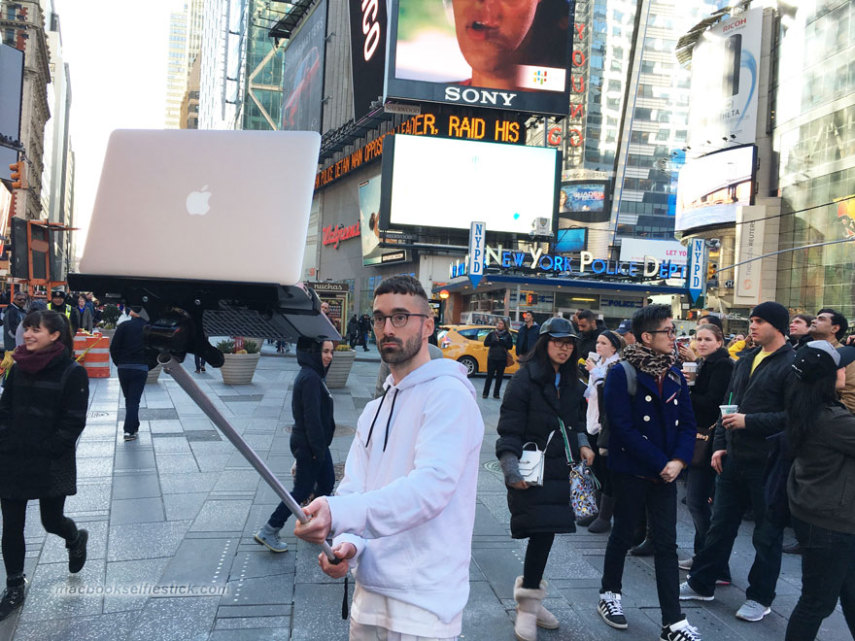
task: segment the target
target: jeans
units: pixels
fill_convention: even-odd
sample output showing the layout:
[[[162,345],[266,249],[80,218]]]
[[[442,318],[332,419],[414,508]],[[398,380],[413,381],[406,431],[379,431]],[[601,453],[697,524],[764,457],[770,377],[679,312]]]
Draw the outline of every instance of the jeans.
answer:
[[[613,517],[614,521],[606,550],[601,590],[621,593],[623,571],[627,552],[632,545],[635,528],[646,508],[650,526],[653,534],[655,575],[663,626],[670,625],[683,619],[679,598],[679,575],[676,545],[677,496],[675,483],[658,482],[613,472],[612,479],[615,502]]]
[[[27,500],[0,499],[0,510],[2,510],[2,552],[7,578],[22,574],[24,570],[25,550],[25,539],[24,535]],[[48,532],[64,538],[68,544],[76,539],[78,532],[75,522],[63,515],[66,496],[59,496],[39,499],[40,513],[43,527]]]
[[[755,515],[755,524],[752,540],[755,550],[755,559],[748,576],[747,599],[756,601],[768,608],[774,600],[776,583],[780,572],[782,548],[783,530],[765,518],[766,507],[764,495],[763,466],[741,464],[733,460],[733,455],[727,455],[724,460],[723,469],[717,480],[711,521],[703,549],[696,554],[688,581],[692,589],[699,594],[710,596],[714,594],[716,580],[722,577],[727,570],[730,554],[746,507],[751,504]]]
[[[785,641],[809,641],[814,640],[824,619],[833,613],[839,598],[845,619],[851,634],[855,639],[855,534],[831,531],[816,525],[812,525],[792,516],[792,524],[799,543],[802,548],[802,593],[790,617],[786,631]]]
[[[140,402],[144,389],[147,377],[147,372],[142,370],[118,367],[118,376],[120,384],[125,400],[126,412],[123,429],[125,433],[133,434],[137,433],[140,425],[139,416],[139,408]]]
[[[494,396],[499,396],[503,379],[504,371],[506,367],[506,360],[491,360],[487,359],[487,372],[483,395],[485,396],[489,395],[490,386],[495,375],[496,379],[494,392]]]
[[[197,354],[194,354],[194,359],[195,369],[198,370],[205,367],[206,363],[206,362],[202,357]]]
[[[711,467],[707,466],[702,468],[691,468],[687,471],[686,492],[686,501],[687,507],[692,517],[695,529],[695,533],[693,550],[695,554],[704,548],[707,533],[711,524],[712,506],[710,500],[714,497],[716,473]],[[723,573],[716,578],[731,581],[730,567],[726,565]],[[728,551],[728,559],[730,556],[730,551]]]
[[[332,491],[335,481],[335,474],[330,452],[327,447],[323,459],[315,459],[309,450],[301,448],[294,452],[296,460],[296,472],[292,495],[297,503],[301,504],[314,494],[316,497],[329,495]],[[291,513],[283,501],[281,502],[269,518],[268,523],[274,529],[281,529]]]

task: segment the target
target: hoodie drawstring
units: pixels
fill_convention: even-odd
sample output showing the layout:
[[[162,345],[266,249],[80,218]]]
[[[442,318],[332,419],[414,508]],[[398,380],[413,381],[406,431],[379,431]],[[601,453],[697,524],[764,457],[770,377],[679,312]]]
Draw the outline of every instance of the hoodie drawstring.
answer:
[[[386,397],[391,386],[385,390],[380,403],[371,424],[365,446],[366,448],[369,446],[375,425],[377,419]],[[388,443],[388,439],[391,421],[394,410],[395,404],[399,390],[396,387],[386,426],[383,450],[385,452]]]

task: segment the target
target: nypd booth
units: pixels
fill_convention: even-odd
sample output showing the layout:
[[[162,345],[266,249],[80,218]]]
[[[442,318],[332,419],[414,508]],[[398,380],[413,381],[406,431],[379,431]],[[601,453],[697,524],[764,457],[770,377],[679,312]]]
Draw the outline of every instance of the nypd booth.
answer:
[[[559,313],[569,315],[580,309],[588,309],[602,315],[607,326],[616,327],[621,320],[631,317],[635,310],[651,302],[674,304],[689,300],[687,285],[688,268],[685,264],[649,257],[639,260],[623,261],[598,257],[586,251],[573,255],[554,255],[535,248],[524,251],[486,246],[483,266],[476,266],[475,271],[484,270],[481,278],[470,278],[472,263],[468,257],[451,265],[448,284],[435,288],[434,293],[445,298],[444,322],[453,324],[488,319],[492,315],[509,317],[514,325],[521,321],[523,312],[531,312],[538,323]]]

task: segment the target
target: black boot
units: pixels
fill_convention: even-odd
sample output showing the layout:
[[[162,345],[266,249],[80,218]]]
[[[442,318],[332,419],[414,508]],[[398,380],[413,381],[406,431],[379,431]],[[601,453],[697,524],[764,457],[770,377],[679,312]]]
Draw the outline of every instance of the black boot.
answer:
[[[69,560],[68,564],[69,572],[73,574],[77,573],[83,568],[87,558],[87,551],[88,531],[85,529],[79,529],[76,539],[71,543],[67,545]]]
[[[597,534],[610,532],[611,527],[611,521],[614,509],[615,499],[611,496],[604,494],[603,493],[599,513],[594,521],[588,526],[588,532]]]
[[[632,556],[652,556],[654,553],[654,545],[652,539],[652,534],[649,517],[647,518],[646,531],[645,537],[643,541],[629,550],[629,554]]]
[[[0,598],[0,620],[4,620],[12,613],[23,605],[25,597],[25,575],[21,574],[7,578],[7,585],[6,589]]]

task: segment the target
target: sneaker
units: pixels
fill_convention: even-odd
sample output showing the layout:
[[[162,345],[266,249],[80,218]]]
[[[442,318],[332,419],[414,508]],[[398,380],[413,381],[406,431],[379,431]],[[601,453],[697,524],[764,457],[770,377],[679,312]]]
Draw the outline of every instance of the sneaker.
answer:
[[[206,372],[206,368],[204,366],[202,367],[201,368],[201,372]]]
[[[693,563],[693,557],[689,557],[689,558],[678,561],[678,568],[682,570],[689,571],[691,570]]]
[[[698,629],[690,625],[686,619],[682,620],[669,626],[663,627],[660,636],[660,641],[702,641]]]
[[[132,441],[137,439],[138,438],[138,434],[137,433],[133,433],[125,432],[124,435],[124,441]]]
[[[752,622],[759,622],[767,615],[771,613],[771,608],[749,599],[741,606],[735,614],[736,617],[742,620]]]
[[[16,610],[20,608],[23,604],[25,599],[26,578],[20,585],[7,587],[0,598],[0,621],[5,619]]]
[[[77,537],[73,543],[67,546],[69,559],[68,564],[69,572],[75,574],[79,572],[85,564],[87,557],[87,552],[88,530],[79,528]]]
[[[680,584],[679,593],[679,600],[688,600],[711,601],[715,599],[713,595],[706,596],[696,592],[689,584],[687,581]]]
[[[720,578],[716,580],[716,585],[719,586],[727,586],[731,585],[731,580],[727,578]]]
[[[611,627],[618,629],[627,629],[628,625],[624,615],[621,600],[622,595],[607,591],[600,594],[600,598],[597,609],[604,622]]]
[[[639,557],[654,556],[654,545],[651,538],[645,538],[641,544],[632,547],[629,551],[629,555]]]
[[[201,373],[201,369],[200,368],[196,368],[195,371],[195,373]]]
[[[782,547],[782,552],[787,554],[800,555],[804,552],[800,544],[797,541],[793,543]]]

